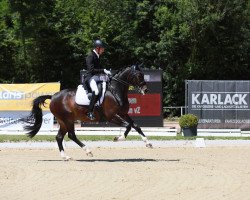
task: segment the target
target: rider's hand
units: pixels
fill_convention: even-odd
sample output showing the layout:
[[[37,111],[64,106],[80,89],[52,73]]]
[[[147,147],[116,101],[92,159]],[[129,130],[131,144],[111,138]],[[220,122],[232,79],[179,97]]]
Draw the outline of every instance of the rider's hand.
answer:
[[[104,73],[107,75],[111,75],[111,71],[110,71],[106,69],[104,69]]]

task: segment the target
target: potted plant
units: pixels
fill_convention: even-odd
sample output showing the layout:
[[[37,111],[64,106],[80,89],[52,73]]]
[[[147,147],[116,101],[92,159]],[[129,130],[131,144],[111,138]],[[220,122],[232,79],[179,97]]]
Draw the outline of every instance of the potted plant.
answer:
[[[198,118],[196,115],[190,114],[184,114],[186,115],[182,115],[179,119],[179,124],[183,132],[184,136],[197,136],[197,132]]]

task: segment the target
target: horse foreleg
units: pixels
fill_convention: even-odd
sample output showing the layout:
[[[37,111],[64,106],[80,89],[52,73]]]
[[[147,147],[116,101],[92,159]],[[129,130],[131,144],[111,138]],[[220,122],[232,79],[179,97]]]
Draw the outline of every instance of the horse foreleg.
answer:
[[[126,132],[125,130],[124,135],[122,135],[115,137],[114,141],[121,141],[125,140],[125,139],[130,131],[132,126],[138,133],[139,133],[142,139],[146,144],[146,147],[151,148],[153,147],[151,143],[149,141],[145,135],[142,131],[140,127],[136,124],[134,122],[130,117],[129,115],[126,115],[125,119],[124,117],[123,119],[120,115],[116,114],[116,119],[119,119],[120,120],[120,124],[124,125],[126,128]]]
[[[123,135],[116,136],[114,139],[115,143],[117,141],[124,141],[126,138],[131,129],[132,124],[128,122],[119,115],[117,114],[114,116],[116,117],[114,121],[113,119],[113,123],[114,123],[120,126],[125,126],[126,128],[126,129]]]
[[[133,122],[132,121],[132,126],[140,135],[142,139],[146,144],[146,147],[150,148],[154,147],[153,146],[149,141],[145,135],[142,131],[141,129],[138,125]]]
[[[146,147],[152,148],[153,147],[151,143],[149,141],[145,135],[142,131],[140,127],[136,124],[134,122],[129,115],[126,115],[126,119],[129,124],[130,125],[139,133],[142,139],[146,144]]]
[[[126,129],[123,135],[116,136],[114,139],[114,141],[125,141],[127,136],[131,129],[131,124],[128,124],[126,127]]]

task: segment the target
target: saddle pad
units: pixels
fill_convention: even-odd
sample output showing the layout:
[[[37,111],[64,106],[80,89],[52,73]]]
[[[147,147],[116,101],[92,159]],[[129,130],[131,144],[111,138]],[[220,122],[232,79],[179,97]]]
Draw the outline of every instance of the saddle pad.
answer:
[[[79,105],[88,105],[90,104],[90,100],[88,98],[88,94],[86,90],[84,89],[83,85],[79,85],[77,88],[75,99],[75,102]],[[100,98],[97,102],[96,105],[101,105],[104,99],[105,91],[106,93],[106,88],[104,88],[102,92],[102,94]]]

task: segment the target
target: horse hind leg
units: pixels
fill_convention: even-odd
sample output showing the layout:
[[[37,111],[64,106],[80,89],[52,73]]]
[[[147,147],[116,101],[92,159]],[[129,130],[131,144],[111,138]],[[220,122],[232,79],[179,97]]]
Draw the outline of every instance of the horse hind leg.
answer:
[[[61,156],[63,160],[69,160],[72,158],[68,156],[67,156],[64,151],[63,142],[64,137],[67,132],[67,131],[63,123],[58,120],[59,122],[60,127],[58,131],[58,134],[56,135],[56,139],[59,149],[60,153],[60,157]]]
[[[93,157],[93,155],[91,151],[88,146],[87,146],[84,144],[76,137],[74,127],[74,123],[72,122],[73,123],[69,123],[67,124],[68,130],[68,137],[77,144],[84,150],[86,151],[87,156]]]

